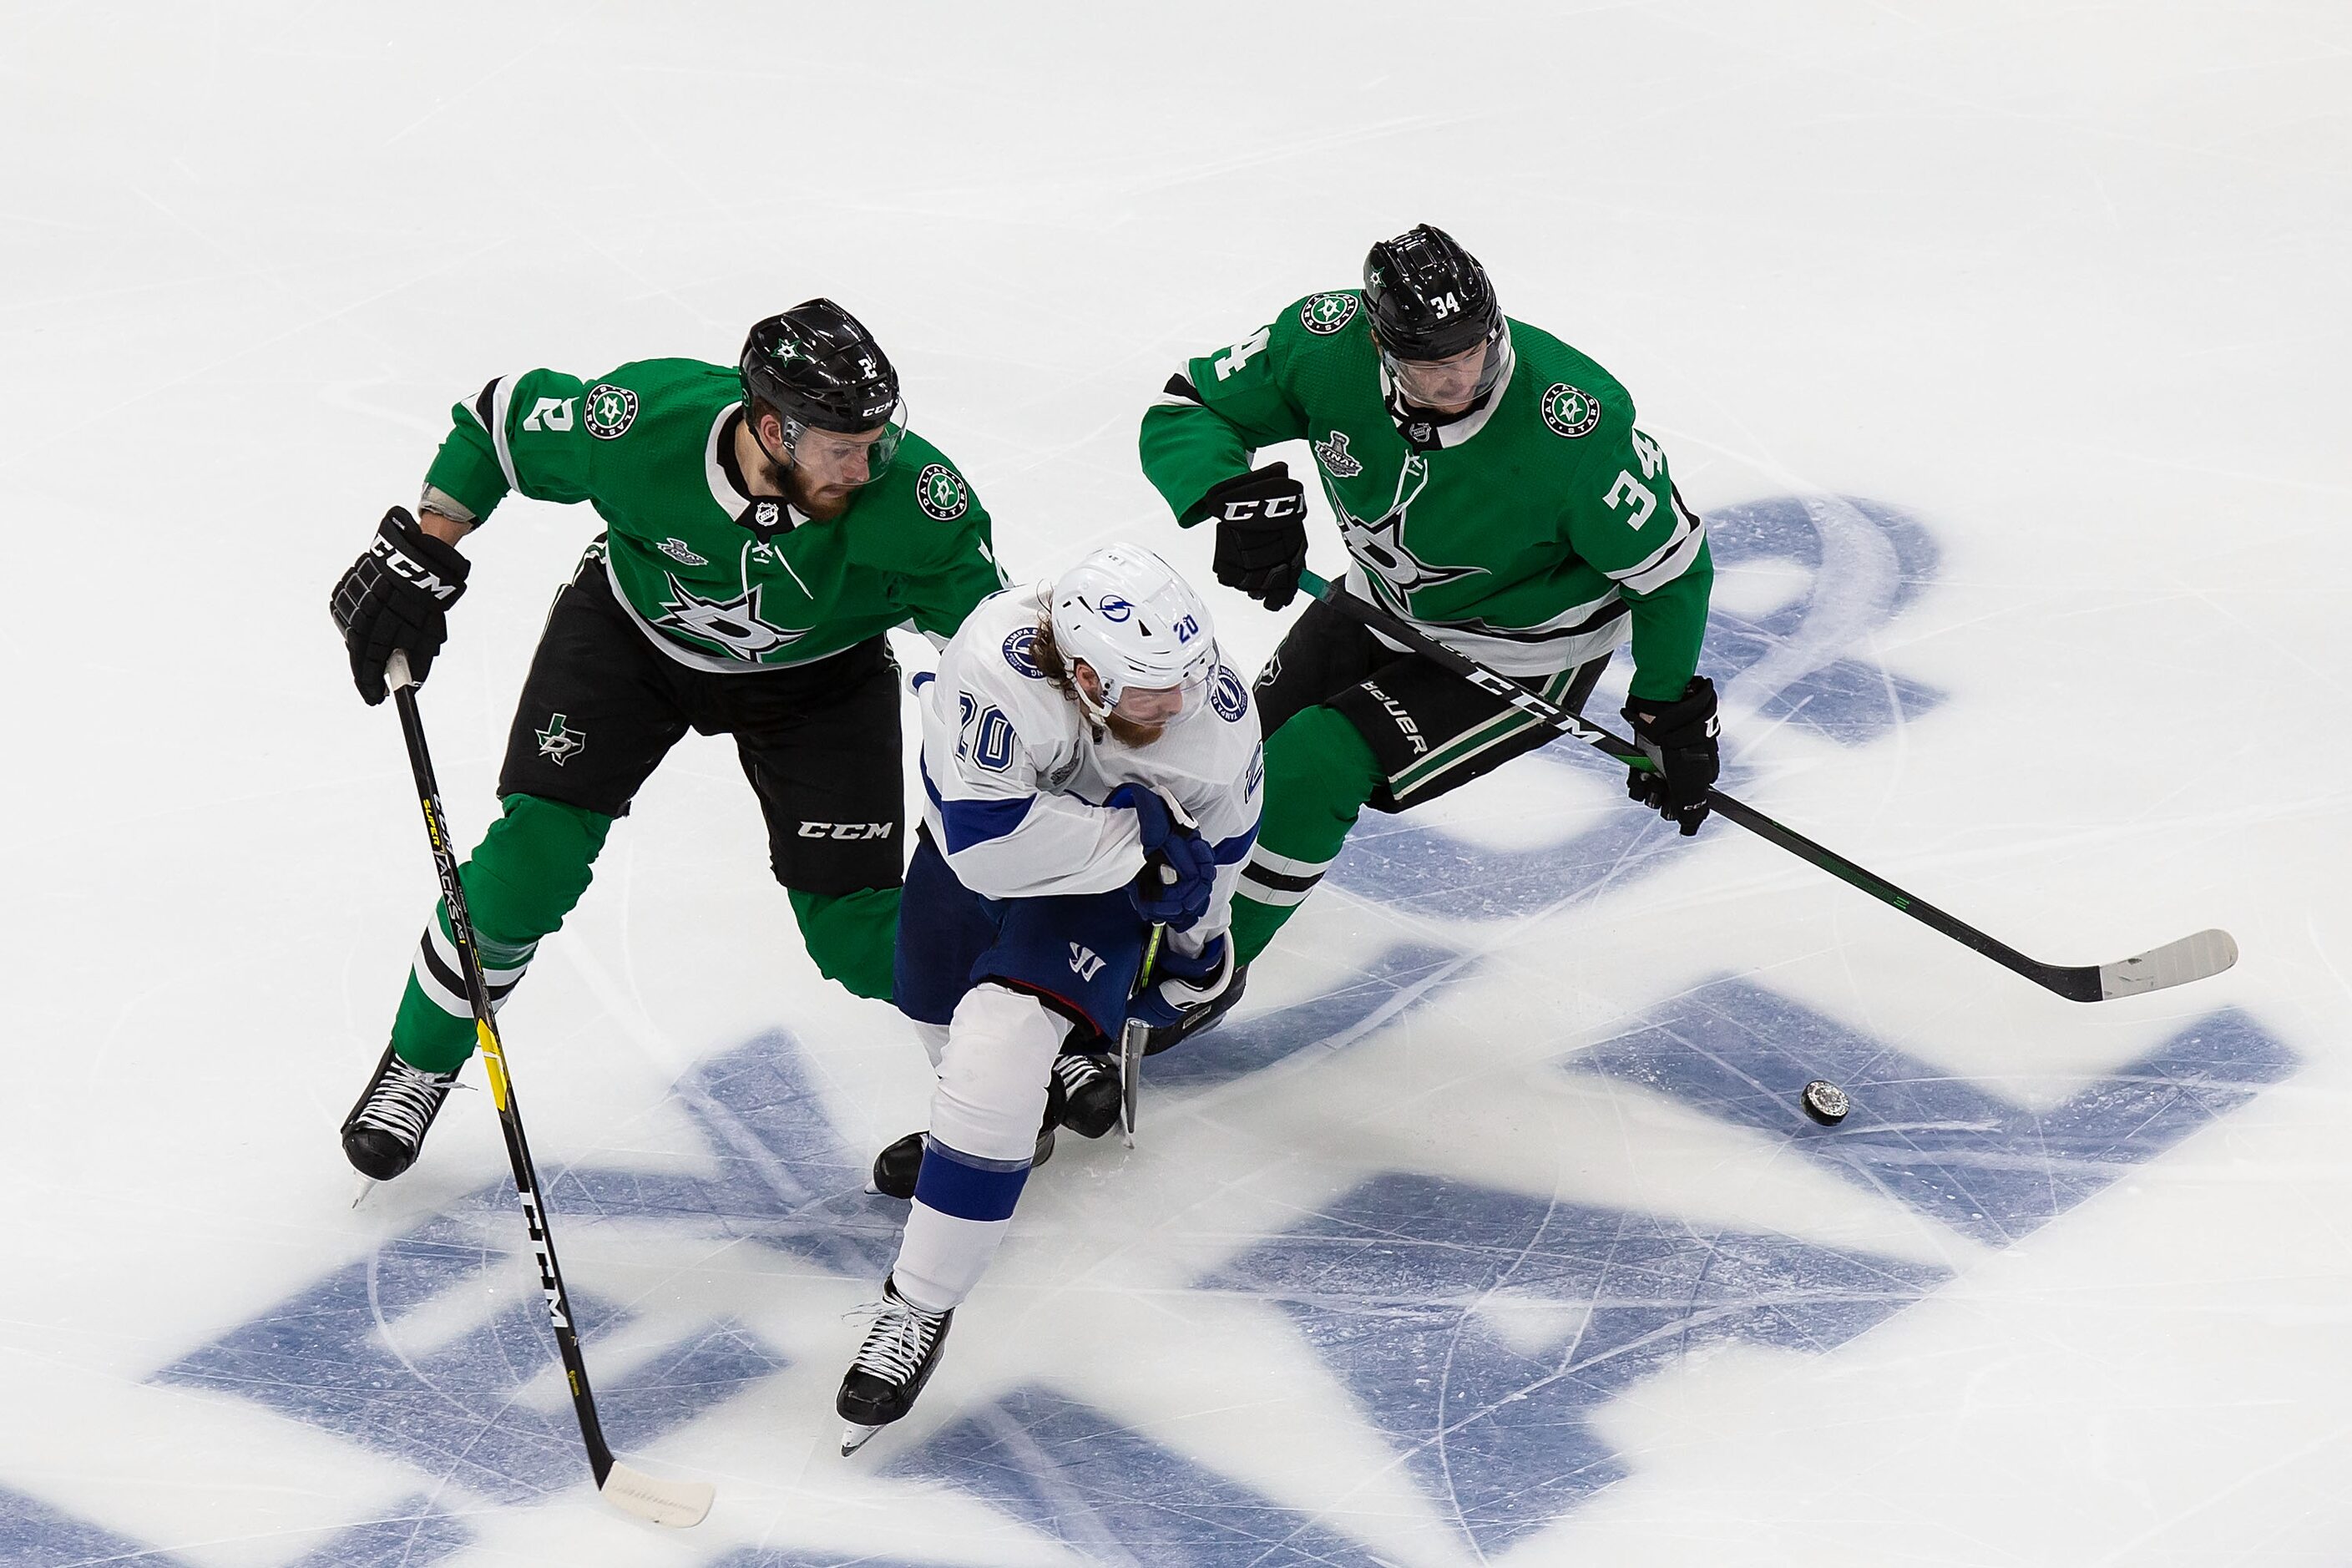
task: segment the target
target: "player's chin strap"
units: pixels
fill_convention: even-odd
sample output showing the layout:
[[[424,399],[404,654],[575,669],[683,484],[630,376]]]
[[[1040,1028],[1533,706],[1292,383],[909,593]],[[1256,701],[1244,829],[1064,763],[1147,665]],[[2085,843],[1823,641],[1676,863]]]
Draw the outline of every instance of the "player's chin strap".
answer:
[[[1883,879],[1863,867],[1793,831],[1718,789],[1707,791],[1709,809],[1982,955],[2069,1000],[2095,1002],[2164,989],[2210,976],[2232,966],[2238,956],[2237,944],[2226,931],[2211,928],[2126,959],[2093,965],[2054,965],[2036,960]],[[1629,768],[1655,772],[1654,764],[1636,747],[1428,636],[1415,626],[1307,570],[1301,573],[1300,585],[1333,608],[1393,641],[1408,647],[1549,728],[1589,744]]]

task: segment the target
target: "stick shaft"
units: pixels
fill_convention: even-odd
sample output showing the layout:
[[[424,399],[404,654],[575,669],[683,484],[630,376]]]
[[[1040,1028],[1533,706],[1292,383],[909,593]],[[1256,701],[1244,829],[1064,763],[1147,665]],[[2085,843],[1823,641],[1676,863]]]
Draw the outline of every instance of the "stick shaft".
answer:
[[[1709,789],[1708,800],[1711,810],[1966,947],[2071,1000],[2099,1001],[2105,994],[2097,966],[2058,966],[2038,961],[1883,879],[1872,871],[1800,834],[1724,792]],[[1302,585],[1329,606],[1439,664],[1549,727],[1586,743],[1628,767],[1651,771],[1654,765],[1638,748],[1438,641],[1397,616],[1309,571],[1302,574]]]
[[[398,664],[389,674],[454,942],[457,947],[518,1194],[525,1216],[551,1325],[594,1479],[601,1489],[614,1466],[614,1457],[601,1429],[569,1300],[562,1280],[538,1180],[491,1008],[417,705],[404,659],[395,655]]]

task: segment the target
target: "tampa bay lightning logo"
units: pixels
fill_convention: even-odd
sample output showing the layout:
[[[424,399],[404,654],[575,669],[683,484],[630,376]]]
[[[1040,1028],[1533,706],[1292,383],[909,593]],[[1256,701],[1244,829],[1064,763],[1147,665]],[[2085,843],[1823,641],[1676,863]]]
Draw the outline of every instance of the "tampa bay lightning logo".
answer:
[[[1034,626],[1022,626],[1008,634],[1002,644],[1002,653],[1009,666],[1026,678],[1042,680],[1045,677],[1034,656],[1034,647],[1038,633]]]
[[[1210,684],[1210,700],[1213,710],[1228,722],[1238,722],[1248,712],[1248,699],[1246,690],[1237,675],[1230,668],[1221,664],[1215,669]]]
[[[1106,619],[1115,623],[1124,623],[1131,617],[1134,612],[1134,606],[1122,597],[1116,595],[1108,595],[1100,599],[1097,605],[1098,613]]]

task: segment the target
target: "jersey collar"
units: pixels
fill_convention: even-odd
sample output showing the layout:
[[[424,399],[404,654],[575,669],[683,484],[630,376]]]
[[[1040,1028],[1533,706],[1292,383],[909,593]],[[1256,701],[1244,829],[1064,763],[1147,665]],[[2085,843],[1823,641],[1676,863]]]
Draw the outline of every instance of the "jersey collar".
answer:
[[[719,411],[706,441],[706,479],[714,503],[731,519],[743,522],[757,501],[765,500],[776,505],[784,521],[772,531],[788,531],[810,520],[791,502],[751,496],[741,479],[732,448],[732,433],[744,407],[740,401]]]
[[[1382,363],[1379,368],[1383,401],[1402,437],[1415,450],[1454,447],[1467,442],[1483,429],[1508,390],[1516,367],[1516,357],[1507,321],[1503,345],[1504,363],[1495,384],[1482,401],[1448,422],[1439,423],[1417,413],[1408,416],[1402,396]]]

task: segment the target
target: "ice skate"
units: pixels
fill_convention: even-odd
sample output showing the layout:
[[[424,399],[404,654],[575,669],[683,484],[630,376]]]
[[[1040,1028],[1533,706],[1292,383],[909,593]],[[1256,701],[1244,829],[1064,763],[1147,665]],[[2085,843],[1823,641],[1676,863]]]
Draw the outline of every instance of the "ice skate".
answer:
[[[373,1182],[390,1181],[405,1172],[415,1162],[425,1134],[458,1075],[454,1071],[444,1074],[425,1072],[400,1059],[389,1044],[371,1079],[341,1130],[343,1151],[353,1168]]]
[[[883,1426],[906,1416],[934,1370],[952,1321],[953,1311],[929,1313],[906,1303],[896,1292],[895,1280],[885,1280],[881,1304],[836,1397],[836,1411],[846,1423],[841,1442],[844,1456],[856,1452]]]

